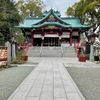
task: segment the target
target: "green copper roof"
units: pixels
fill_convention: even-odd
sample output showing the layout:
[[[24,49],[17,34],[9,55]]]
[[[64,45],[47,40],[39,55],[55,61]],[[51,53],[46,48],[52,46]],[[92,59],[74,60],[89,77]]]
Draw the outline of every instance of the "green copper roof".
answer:
[[[38,18],[28,17],[24,19],[23,23],[20,23],[18,27],[27,28],[39,28],[47,26],[56,26],[64,28],[70,28],[68,27],[73,28],[89,28],[89,26],[83,25],[81,23],[79,18],[67,17],[60,17],[59,14],[60,16],[59,12],[55,12],[52,8],[50,11],[46,12],[45,11],[45,16],[41,18]],[[56,20],[55,21],[51,19],[51,21],[47,21],[50,17],[54,17],[52,18]]]
[[[53,11],[56,15],[60,17],[61,15],[59,11]],[[47,16],[47,14],[52,10],[54,9],[52,9],[49,11],[45,11],[43,14],[43,16]]]
[[[33,25],[33,28],[37,28],[39,27],[42,28],[40,27],[51,26],[56,26],[66,28],[70,27],[72,26],[68,25],[61,24],[57,22],[44,22],[43,24],[35,25]]]

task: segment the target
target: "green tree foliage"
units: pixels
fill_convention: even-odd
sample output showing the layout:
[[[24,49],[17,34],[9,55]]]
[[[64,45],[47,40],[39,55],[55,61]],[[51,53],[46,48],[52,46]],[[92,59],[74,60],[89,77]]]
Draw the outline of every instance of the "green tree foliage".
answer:
[[[21,18],[16,8],[15,9],[15,5],[13,1],[14,0],[0,0],[0,32],[4,35],[5,39],[5,41],[10,39],[11,35],[11,31],[15,25],[19,24],[18,23],[21,19]]]
[[[99,26],[100,22],[100,0],[80,0],[80,1],[76,3],[73,5],[71,6],[73,7],[69,7],[66,13],[68,16],[75,16],[79,17],[83,19],[83,22],[89,22],[87,23],[93,25],[94,24],[98,24]]]
[[[25,38],[22,33],[18,33],[20,34],[17,34],[16,38],[16,42],[19,44],[23,44],[25,40]]]
[[[19,12],[23,18],[24,18],[30,15],[31,16],[39,17],[42,16],[42,10],[44,5],[42,1],[40,0],[29,0],[26,2],[23,0],[19,0],[16,4],[16,6],[19,11]]]
[[[2,33],[0,33],[0,45],[4,45],[4,37]]]
[[[75,15],[75,11],[74,11],[73,7],[69,7],[67,10],[67,12],[66,12],[68,16],[74,16]]]
[[[75,3],[75,4],[68,8],[66,12],[67,15],[70,16],[75,16],[75,12],[76,14],[75,10],[77,6],[77,3]]]

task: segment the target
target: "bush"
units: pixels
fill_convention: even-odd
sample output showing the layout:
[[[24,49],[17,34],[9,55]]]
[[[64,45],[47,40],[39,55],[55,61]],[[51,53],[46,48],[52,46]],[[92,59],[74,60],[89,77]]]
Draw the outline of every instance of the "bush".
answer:
[[[24,64],[25,62],[22,58],[22,57],[24,53],[23,49],[21,49],[17,50],[16,60],[15,58],[12,62],[12,64]]]
[[[16,59],[12,61],[12,64],[24,64],[26,62],[19,59]]]
[[[4,45],[4,37],[2,33],[0,33],[0,45]]]
[[[16,66],[6,65],[1,65],[0,67],[0,71],[8,68],[14,67]]]
[[[23,55],[24,51],[23,49],[18,49],[17,52],[17,57],[21,57]]]
[[[23,33],[22,35],[21,33],[17,35],[16,38],[16,42],[19,44],[23,44],[25,40],[25,36],[24,38]]]

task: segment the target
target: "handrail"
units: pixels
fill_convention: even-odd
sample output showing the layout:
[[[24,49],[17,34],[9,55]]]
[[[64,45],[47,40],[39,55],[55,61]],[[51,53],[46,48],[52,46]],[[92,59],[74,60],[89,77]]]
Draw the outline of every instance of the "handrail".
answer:
[[[62,58],[63,56],[63,48],[61,44],[61,48]]]
[[[41,57],[43,46],[43,44],[41,44],[40,54],[40,58]]]

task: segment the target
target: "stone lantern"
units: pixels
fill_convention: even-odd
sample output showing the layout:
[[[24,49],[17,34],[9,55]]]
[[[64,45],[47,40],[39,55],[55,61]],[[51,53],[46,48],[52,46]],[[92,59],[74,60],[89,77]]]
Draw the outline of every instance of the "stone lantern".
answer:
[[[88,35],[90,46],[90,55],[89,59],[91,62],[94,61],[94,49],[93,45],[95,41],[95,37],[97,37],[97,34],[93,33],[93,31],[90,31],[90,33]]]

